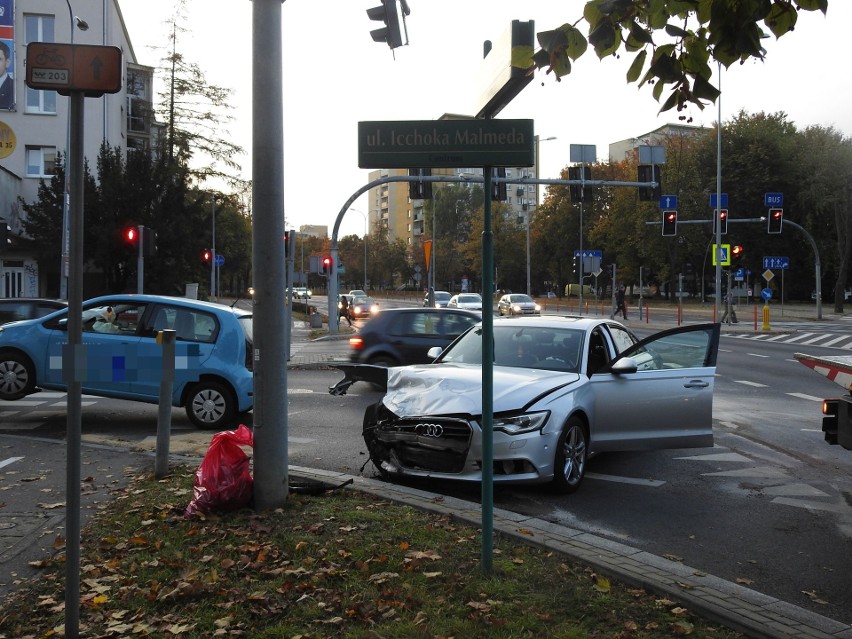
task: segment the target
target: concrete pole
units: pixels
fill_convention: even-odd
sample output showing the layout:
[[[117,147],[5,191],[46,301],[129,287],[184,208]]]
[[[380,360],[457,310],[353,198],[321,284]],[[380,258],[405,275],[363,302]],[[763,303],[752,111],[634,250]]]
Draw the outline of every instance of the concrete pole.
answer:
[[[254,296],[253,324],[254,328],[254,502],[258,512],[284,506],[288,496],[288,392],[286,358],[285,293],[286,287],[283,143],[282,0],[253,0],[252,5],[252,64],[253,96],[252,109],[253,131],[252,191],[253,211],[252,264]]]

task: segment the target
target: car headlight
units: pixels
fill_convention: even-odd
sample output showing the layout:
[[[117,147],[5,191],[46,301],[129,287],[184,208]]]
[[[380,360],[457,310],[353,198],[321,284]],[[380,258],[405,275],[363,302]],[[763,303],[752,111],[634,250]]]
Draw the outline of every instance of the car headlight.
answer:
[[[521,311],[521,307],[517,305],[514,305],[512,308],[514,312],[519,312]]]
[[[378,305],[372,305],[370,309],[371,314],[372,313],[376,313],[379,312],[379,308]]]
[[[519,415],[504,417],[499,417],[495,416],[493,420],[493,429],[502,431],[510,435],[515,435],[542,429],[545,424],[551,411],[543,411],[534,413],[526,413]]]
[[[538,304],[535,305],[535,310],[536,312],[540,312],[541,310],[541,306]]]

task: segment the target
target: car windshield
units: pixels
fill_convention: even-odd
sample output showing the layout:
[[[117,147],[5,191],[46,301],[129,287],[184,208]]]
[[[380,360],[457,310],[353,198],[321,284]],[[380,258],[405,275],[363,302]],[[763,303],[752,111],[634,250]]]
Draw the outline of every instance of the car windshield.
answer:
[[[434,294],[434,299],[437,301],[448,301],[451,297],[450,293],[446,292],[442,292],[436,291]]]
[[[466,294],[464,295],[458,295],[458,303],[481,303],[481,297],[477,294]]]
[[[494,365],[501,366],[531,368],[575,373],[579,371],[580,362],[585,333],[581,330],[564,328],[503,326],[494,326]],[[468,332],[439,357],[438,362],[481,365],[482,361],[481,326]]]
[[[533,301],[531,297],[525,294],[514,294],[509,296],[509,301],[512,303],[532,303]]]

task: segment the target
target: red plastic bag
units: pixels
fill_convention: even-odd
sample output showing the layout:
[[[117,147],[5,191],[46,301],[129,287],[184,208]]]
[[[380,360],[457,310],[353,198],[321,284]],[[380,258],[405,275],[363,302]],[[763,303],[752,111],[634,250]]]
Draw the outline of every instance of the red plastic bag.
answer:
[[[220,432],[213,436],[210,446],[195,474],[192,500],[186,508],[185,515],[189,516],[198,512],[205,513],[215,510],[224,511],[238,509],[245,506],[251,501],[253,494],[253,478],[249,469],[250,458],[239,446],[253,446],[253,433],[242,423],[237,430]]]

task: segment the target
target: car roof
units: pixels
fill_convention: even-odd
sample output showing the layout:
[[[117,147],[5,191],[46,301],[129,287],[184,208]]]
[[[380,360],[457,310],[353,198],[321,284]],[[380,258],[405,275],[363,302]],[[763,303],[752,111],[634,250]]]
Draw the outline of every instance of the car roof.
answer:
[[[121,299],[130,302],[165,303],[169,303],[187,306],[197,308],[205,308],[210,310],[223,311],[230,311],[237,315],[251,315],[250,311],[233,306],[217,303],[183,297],[146,294],[115,294],[96,297],[83,301],[84,305],[95,304],[112,300]]]
[[[602,324],[617,326],[623,326],[623,324],[607,318],[593,318],[581,316],[557,316],[543,315],[545,316],[523,317],[495,317],[493,320],[494,325],[507,326],[520,326],[527,327],[532,326],[550,328],[571,328],[581,330],[588,330]]]

